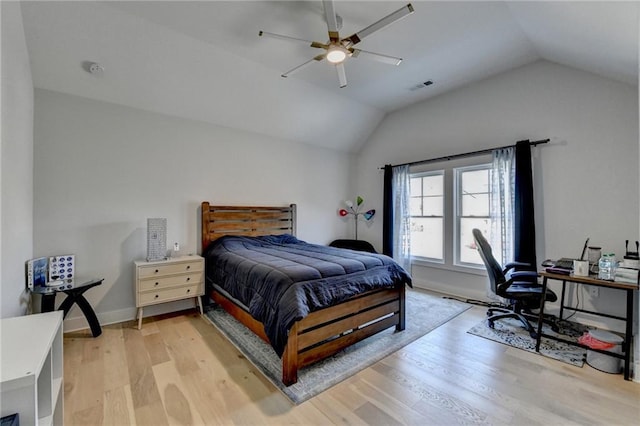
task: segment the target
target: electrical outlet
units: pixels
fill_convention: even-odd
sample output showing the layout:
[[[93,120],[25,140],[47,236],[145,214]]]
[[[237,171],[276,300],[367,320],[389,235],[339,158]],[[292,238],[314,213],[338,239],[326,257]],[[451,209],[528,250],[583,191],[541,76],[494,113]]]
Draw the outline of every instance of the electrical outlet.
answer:
[[[599,287],[595,286],[588,286],[588,290],[589,294],[592,298],[596,298],[599,297]]]

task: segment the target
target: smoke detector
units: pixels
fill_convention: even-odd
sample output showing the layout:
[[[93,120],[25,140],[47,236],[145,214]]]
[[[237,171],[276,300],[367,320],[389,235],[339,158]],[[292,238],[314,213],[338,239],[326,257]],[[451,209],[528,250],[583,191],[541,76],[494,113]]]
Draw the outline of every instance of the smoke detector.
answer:
[[[84,61],[82,65],[84,70],[91,74],[98,76],[102,74],[104,72],[104,68],[98,63],[96,62]]]

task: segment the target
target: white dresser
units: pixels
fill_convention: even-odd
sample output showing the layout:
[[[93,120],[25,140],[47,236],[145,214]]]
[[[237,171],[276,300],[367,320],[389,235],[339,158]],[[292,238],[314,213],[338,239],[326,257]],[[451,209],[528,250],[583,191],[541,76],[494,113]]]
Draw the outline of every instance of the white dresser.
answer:
[[[179,257],[158,261],[135,261],[135,270],[136,301],[138,325],[138,329],[141,329],[143,313],[143,308],[147,306],[190,298],[195,298],[196,303],[202,315],[203,310],[200,296],[204,295],[204,259],[200,256],[192,255]]]
[[[55,311],[46,313],[4,319],[0,319],[0,418],[18,413],[20,425],[63,425],[63,413],[64,388],[63,383],[63,311]]]

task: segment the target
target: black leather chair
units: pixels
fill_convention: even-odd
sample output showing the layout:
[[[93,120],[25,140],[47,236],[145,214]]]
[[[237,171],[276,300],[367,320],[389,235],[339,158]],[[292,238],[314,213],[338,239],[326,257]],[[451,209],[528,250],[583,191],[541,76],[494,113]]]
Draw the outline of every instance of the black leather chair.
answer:
[[[342,248],[373,253],[376,253],[376,251],[372,245],[369,242],[361,240],[343,239],[339,239],[331,242],[329,246],[333,247]]]
[[[510,308],[502,308],[492,307],[488,309],[488,325],[493,329],[495,321],[504,318],[518,318],[532,338],[536,338],[536,333],[533,326],[529,322],[527,317],[537,320],[537,316],[529,310],[539,308],[542,292],[542,286],[537,282],[538,274],[534,267],[528,264],[519,262],[508,263],[503,269],[494,257],[490,246],[479,229],[473,229],[472,233],[479,253],[487,270],[492,290],[495,294],[509,300],[511,304]],[[552,291],[547,289],[544,300],[552,302],[557,301],[557,295]],[[545,322],[549,323],[553,328],[558,329],[553,318],[545,318]]]

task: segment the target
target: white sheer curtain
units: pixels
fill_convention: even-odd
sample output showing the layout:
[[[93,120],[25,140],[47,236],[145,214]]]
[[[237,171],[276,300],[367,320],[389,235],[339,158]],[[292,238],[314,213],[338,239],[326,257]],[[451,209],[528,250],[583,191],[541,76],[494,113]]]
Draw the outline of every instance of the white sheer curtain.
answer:
[[[409,165],[393,167],[392,184],[392,199],[394,203],[393,209],[394,213],[393,234],[393,257],[407,272],[411,273],[410,244],[410,182]]]
[[[490,175],[490,234],[489,238],[493,253],[497,260],[503,265],[513,260],[514,246],[515,174],[515,148],[511,147],[495,150],[492,154],[492,167]],[[487,287],[487,296],[495,300],[500,299],[492,292],[489,281]]]

